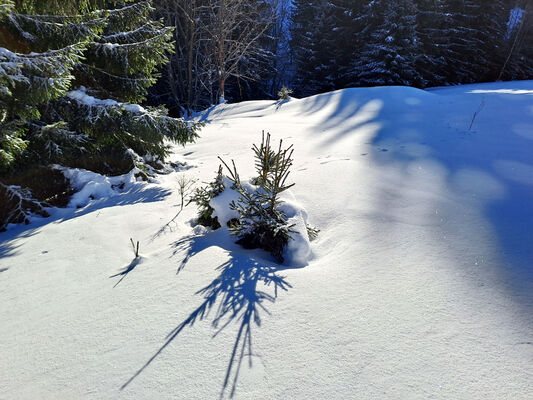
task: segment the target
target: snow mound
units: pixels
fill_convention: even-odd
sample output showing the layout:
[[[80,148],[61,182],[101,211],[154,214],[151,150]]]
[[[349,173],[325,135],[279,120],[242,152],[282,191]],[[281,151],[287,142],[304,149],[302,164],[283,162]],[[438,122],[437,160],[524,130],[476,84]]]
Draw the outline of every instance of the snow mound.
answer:
[[[224,227],[213,232],[189,223],[197,216],[195,207],[178,208],[178,171],[157,177],[162,185],[126,182],[121,190],[114,179],[68,171],[81,190],[94,179],[101,189],[86,187],[85,201],[102,190],[114,195],[111,201],[97,200],[82,210],[69,209],[0,234],[0,377],[0,399],[67,398],[106,399],[110,398],[259,399],[386,399],[532,399],[531,373],[533,318],[533,80],[436,88],[425,92],[409,88],[350,89],[291,101],[278,107],[274,100],[220,105],[199,118],[209,120],[197,142],[175,150],[172,160],[187,163],[186,176],[198,182],[210,182],[219,165],[219,156],[234,160],[242,177],[255,176],[249,145],[261,137],[261,129],[294,146],[293,188],[283,193],[283,210],[301,233],[308,213],[311,224],[321,229],[320,239],[312,244],[312,260],[304,269],[272,264],[266,252],[242,249]],[[293,263],[308,256],[306,235],[295,235],[285,254]],[[234,195],[229,191],[212,203],[221,219],[232,218],[226,207]],[[139,240],[144,262],[136,267],[129,239]]]
[[[306,210],[300,205],[293,202],[285,201],[279,208],[288,216],[288,224],[291,225],[294,232],[292,235],[292,240],[289,241],[284,253],[285,263],[293,267],[304,267],[308,265],[312,257],[312,253],[310,241],[307,230],[307,225],[308,215]]]
[[[126,174],[118,176],[104,176],[94,172],[82,169],[60,167],[62,166],[55,166],[70,180],[71,186],[78,191],[72,196],[68,206],[70,208],[78,208],[83,207],[89,204],[91,200],[113,197],[126,190],[130,190],[133,185],[138,183],[135,175],[140,172],[136,167]]]

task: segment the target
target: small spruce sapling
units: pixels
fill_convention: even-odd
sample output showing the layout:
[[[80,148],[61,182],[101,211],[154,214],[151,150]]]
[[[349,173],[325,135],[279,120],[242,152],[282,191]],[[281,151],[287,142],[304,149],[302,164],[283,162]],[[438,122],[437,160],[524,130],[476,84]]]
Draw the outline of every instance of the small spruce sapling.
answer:
[[[248,249],[259,248],[266,250],[280,263],[284,263],[283,251],[288,242],[292,239],[291,234],[296,232],[292,229],[293,225],[289,225],[287,216],[280,208],[281,203],[280,194],[292,187],[294,183],[288,185],[287,181],[293,161],[292,157],[293,151],[292,145],[283,150],[281,139],[277,152],[272,149],[270,143],[270,135],[263,132],[261,146],[253,146],[256,168],[258,176],[252,182],[259,187],[255,190],[250,191],[244,187],[240,181],[234,162],[232,169],[221,159],[229,172],[234,188],[240,195],[238,201],[230,203],[230,208],[238,212],[240,218],[230,225],[230,232],[239,237],[237,243]]]
[[[191,188],[195,181],[189,178],[184,175],[180,175],[177,180],[178,186],[178,192],[181,200],[180,209],[182,211],[185,205],[185,199],[187,196]],[[189,201],[187,204],[191,203]]]
[[[217,229],[221,227],[217,217],[212,216],[214,210],[209,204],[211,199],[217,196],[225,190],[225,187],[223,179],[223,172],[222,167],[220,164],[215,181],[209,183],[206,187],[198,188],[196,189],[189,202],[193,202],[197,204],[198,208],[198,215],[197,224],[212,228],[213,229]]]
[[[293,90],[288,88],[284,85],[283,85],[277,94],[278,94],[279,101],[289,100],[291,94],[293,94]]]

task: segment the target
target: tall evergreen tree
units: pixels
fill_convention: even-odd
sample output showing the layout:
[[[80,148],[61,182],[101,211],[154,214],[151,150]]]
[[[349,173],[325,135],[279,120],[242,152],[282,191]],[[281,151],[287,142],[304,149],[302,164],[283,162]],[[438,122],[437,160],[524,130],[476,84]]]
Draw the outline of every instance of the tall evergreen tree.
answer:
[[[336,55],[334,51],[337,38],[337,24],[335,18],[335,7],[331,2],[323,0],[295,0],[294,5],[294,12],[292,18],[292,35],[291,46],[295,67],[294,88],[297,95],[306,96],[320,92],[331,90],[335,88],[336,74],[335,61]]]
[[[362,10],[361,23],[362,30],[357,33],[359,37],[353,57],[353,74],[357,84],[362,86],[379,85],[411,85],[416,86],[421,84],[421,78],[416,68],[416,61],[421,49],[421,44],[416,33],[416,14],[417,10],[412,0],[401,0],[395,1],[375,0],[368,3]]]
[[[333,12],[336,23],[335,32],[337,38],[333,45],[334,60],[336,72],[335,88],[339,89],[357,85],[357,78],[354,73],[353,68],[354,61],[358,56],[357,50],[366,36],[363,14],[364,2],[356,2],[349,0],[330,0],[334,8]]]
[[[38,162],[60,162],[75,165],[81,156],[90,157],[111,152],[120,157],[139,159],[133,154],[154,156],[161,159],[168,153],[166,138],[183,144],[196,137],[196,127],[180,119],[169,118],[163,107],[146,108],[128,103],[144,101],[147,90],[158,78],[156,69],[166,61],[165,53],[171,49],[171,29],[150,18],[150,1],[132,1],[125,3],[101,0],[66,1],[20,0],[9,2],[4,1],[2,24],[0,31],[0,81],[7,82],[0,96],[0,112],[3,117],[0,123],[1,163],[4,171],[13,167],[15,159],[19,159],[19,165]]]
[[[437,86],[447,84],[448,80],[449,68],[446,49],[450,42],[450,20],[446,8],[446,0],[417,0],[417,6],[418,10],[417,19],[417,28],[419,39],[421,43],[421,50],[420,55],[417,59],[417,68],[422,78],[424,86]]]
[[[504,0],[499,0],[483,3],[473,0],[417,0],[419,9],[418,22],[420,37],[423,44],[423,54],[419,61],[419,68],[427,83],[434,85],[467,83],[483,81],[496,79],[498,67],[503,61],[506,12]]]

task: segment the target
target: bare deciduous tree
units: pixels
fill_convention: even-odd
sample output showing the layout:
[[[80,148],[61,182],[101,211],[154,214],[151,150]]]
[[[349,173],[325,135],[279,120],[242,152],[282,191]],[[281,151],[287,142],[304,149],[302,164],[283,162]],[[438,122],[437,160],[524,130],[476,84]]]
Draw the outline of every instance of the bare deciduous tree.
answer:
[[[275,21],[276,15],[274,2],[242,0],[209,0],[210,14],[212,18],[207,28],[213,48],[214,60],[217,70],[219,102],[225,102],[225,85],[228,78],[233,77],[246,80],[253,80],[258,76],[255,68],[261,59],[265,60],[269,53],[260,45],[260,41]]]
[[[201,105],[225,100],[226,82],[231,76],[239,80],[253,80],[258,78],[261,70],[266,68],[270,53],[263,45],[265,36],[270,34],[269,30],[276,18],[276,5],[278,0],[155,0],[156,14],[163,18],[166,24],[174,26],[176,43],[175,50],[165,72],[168,86],[165,95],[175,104],[179,104],[184,112],[194,109]]]

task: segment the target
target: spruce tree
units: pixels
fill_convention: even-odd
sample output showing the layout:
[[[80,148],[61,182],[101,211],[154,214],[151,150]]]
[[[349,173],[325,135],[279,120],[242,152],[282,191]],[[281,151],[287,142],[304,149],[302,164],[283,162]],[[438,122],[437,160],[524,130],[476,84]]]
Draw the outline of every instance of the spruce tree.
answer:
[[[336,80],[336,67],[335,63],[336,55],[334,50],[337,37],[335,15],[335,7],[331,2],[323,0],[314,0],[310,1],[296,0],[294,4],[294,10],[292,18],[292,35],[291,46],[295,67],[294,90],[298,96],[305,96],[334,89]]]
[[[449,68],[446,55],[446,49],[449,44],[450,32],[449,20],[445,6],[446,0],[417,0],[418,13],[417,16],[417,28],[418,34],[421,44],[421,53],[417,60],[417,68],[421,75],[424,86],[435,86],[444,85],[448,83]]]
[[[447,0],[445,8],[446,24],[452,28],[448,30],[448,43],[440,48],[448,68],[447,84],[470,83],[483,80],[489,73],[493,60],[493,55],[497,53],[497,44],[501,34],[498,24],[493,19],[496,1],[482,4],[474,0]]]
[[[419,61],[419,67],[428,83],[433,85],[471,83],[496,79],[498,70],[504,59],[504,44],[506,15],[505,6],[505,0],[499,0],[483,3],[473,0],[417,0],[420,11],[418,21],[420,36],[424,48],[423,55]]]
[[[353,73],[356,84],[362,86],[385,85],[409,85],[416,86],[421,84],[421,78],[416,68],[416,61],[420,51],[420,43],[416,30],[416,14],[417,10],[412,0],[401,0],[395,1],[375,0],[365,5],[360,16],[360,26],[362,30],[358,34],[358,42],[353,57]]]
[[[334,60],[336,73],[335,88],[339,89],[357,85],[357,79],[352,68],[354,61],[358,56],[356,49],[360,48],[359,44],[365,39],[365,26],[362,25],[362,20],[363,3],[350,0],[331,0],[331,3],[334,7],[333,11],[336,24],[335,28],[336,40],[333,44],[332,52],[335,54]]]
[[[1,166],[4,172],[16,164],[22,168],[25,164],[57,162],[75,166],[82,157],[94,158],[112,152],[115,156],[138,160],[137,155],[163,160],[169,149],[166,139],[183,144],[196,138],[196,127],[180,119],[170,118],[163,107],[143,107],[133,104],[144,100],[148,89],[158,79],[157,68],[166,62],[166,53],[172,49],[171,29],[150,18],[151,8],[150,1],[132,1],[122,2],[99,0],[68,1],[18,0],[14,2],[3,2],[0,35],[0,80],[5,88],[0,95],[0,135]]]

